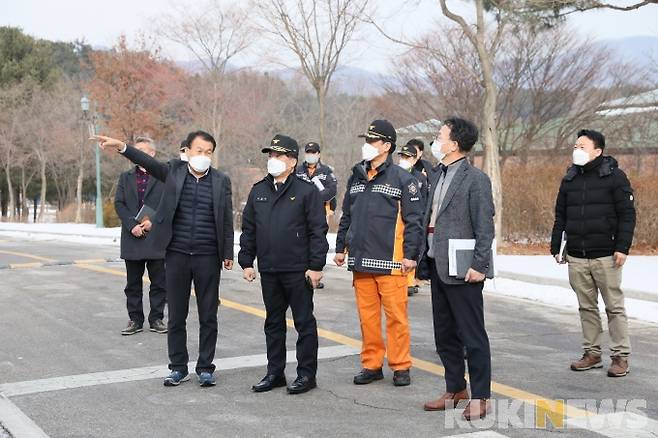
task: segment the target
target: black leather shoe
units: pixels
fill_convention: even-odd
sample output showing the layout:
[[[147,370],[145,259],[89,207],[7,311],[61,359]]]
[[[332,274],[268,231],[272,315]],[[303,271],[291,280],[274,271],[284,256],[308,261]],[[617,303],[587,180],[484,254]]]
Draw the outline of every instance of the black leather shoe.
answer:
[[[394,371],[393,382],[394,386],[409,386],[411,382],[409,369],[405,370],[400,370]]]
[[[295,380],[292,384],[287,387],[288,394],[299,394],[307,392],[316,387],[316,381],[315,377],[299,376]]]
[[[354,384],[358,385],[362,385],[371,383],[376,380],[381,380],[384,378],[383,373],[381,368],[376,370],[372,370],[364,368],[361,372],[354,377]]]
[[[257,392],[266,392],[271,390],[275,388],[286,386],[287,382],[285,376],[270,375],[266,375],[258,384],[252,386],[252,391]]]

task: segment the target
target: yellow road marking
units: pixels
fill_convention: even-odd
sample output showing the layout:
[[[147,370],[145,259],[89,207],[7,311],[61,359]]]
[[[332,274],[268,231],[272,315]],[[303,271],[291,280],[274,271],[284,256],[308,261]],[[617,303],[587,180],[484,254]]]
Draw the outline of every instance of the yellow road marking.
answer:
[[[0,250],[0,253],[9,255],[13,255],[21,257],[28,258],[35,260],[39,260],[45,262],[49,262],[56,261],[53,259],[47,258],[19,252],[10,251],[4,250]]]
[[[521,400],[535,406],[539,411],[555,415],[565,415],[572,418],[592,415],[591,412],[568,405],[561,400],[553,400],[507,385],[491,381],[491,390],[496,393],[512,399]],[[331,341],[356,348],[361,348],[361,341],[329,330],[318,328],[318,336]],[[264,318],[266,314],[265,310],[222,298],[221,302],[223,306],[245,313]],[[431,362],[416,358],[412,358],[414,367],[435,375],[445,376],[445,368]],[[126,276],[124,271],[85,264],[76,264],[75,267],[86,270],[118,276]],[[24,257],[33,258],[38,258],[29,254],[13,253]],[[287,325],[294,328],[294,323],[291,319],[287,319]],[[144,282],[149,282],[148,278],[144,278]]]
[[[104,259],[88,259],[86,260],[75,260],[74,259],[73,264],[77,265],[80,264],[93,264],[104,263],[108,261]]]
[[[25,269],[41,267],[43,266],[43,263],[36,262],[33,262],[29,263],[19,263],[9,264],[10,269]]]

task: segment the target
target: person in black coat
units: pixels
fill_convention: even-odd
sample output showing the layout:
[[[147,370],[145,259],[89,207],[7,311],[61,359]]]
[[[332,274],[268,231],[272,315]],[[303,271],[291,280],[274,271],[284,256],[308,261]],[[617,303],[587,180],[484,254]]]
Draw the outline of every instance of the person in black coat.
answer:
[[[199,353],[196,369],[202,387],[215,385],[214,371],[216,367],[213,363],[217,338],[217,319],[220,273],[222,266],[230,270],[233,265],[233,243],[234,239],[231,182],[227,175],[211,167],[211,158],[216,147],[215,138],[203,131],[196,131],[189,134],[186,141],[189,147],[186,153],[189,163],[176,158],[164,164],[124,142],[104,136],[94,136],[103,149],[113,149],[147,170],[152,176],[165,183],[164,192],[153,222],[158,234],[159,247],[166,250],[165,261],[166,267],[167,300],[169,308],[168,345],[171,373],[164,381],[165,386],[176,386],[189,378],[186,321],[189,309],[190,285],[193,280],[200,322]]]
[[[599,291],[605,303],[611,342],[612,363],[608,371],[609,377],[621,377],[626,375],[630,369],[628,359],[631,351],[623,292],[621,288],[622,269],[632,244],[636,218],[633,190],[628,179],[614,158],[604,155],[605,137],[599,132],[592,130],[580,130],[572,155],[573,164],[567,171],[561,183],[556,202],[554,223],[551,241],[551,253],[558,263],[569,263],[569,281],[578,298],[583,338],[584,353],[581,359],[570,364],[573,371],[582,371],[602,367],[601,335],[603,331],[598,306]],[[566,238],[566,257],[561,253],[563,234]]]
[[[296,167],[296,176],[308,182],[313,182],[319,190],[327,216],[333,215],[336,208],[337,180],[331,167],[320,160],[320,145],[315,142],[309,142],[304,146],[305,154],[305,161]]]
[[[337,196],[337,179],[332,168],[320,160],[321,150],[319,143],[313,142],[309,142],[304,146],[305,155],[303,163],[297,166],[296,175],[305,181],[314,183],[320,193],[325,209],[328,225],[330,222],[330,218],[334,215],[337,205],[336,194]],[[321,282],[317,284],[317,289],[323,289],[325,285]]]
[[[432,175],[436,170],[429,161],[422,158],[423,157],[425,145],[423,141],[419,139],[413,139],[409,141],[408,140],[407,145],[415,147],[417,151],[417,160],[414,165],[414,168],[417,172],[421,173],[429,180]]]
[[[165,186],[140,166],[136,166],[120,175],[115,196],[115,210],[121,221],[121,258],[125,260],[127,280],[125,290],[128,314],[130,319],[126,328],[121,331],[122,335],[131,335],[143,331],[144,316],[142,298],[143,290],[142,278],[146,267],[150,282],[150,310],[148,319],[151,331],[159,333],[167,333],[167,327],[163,321],[166,300],[164,250],[157,248],[157,233],[152,233],[152,223],[149,218],[140,223],[135,217],[144,205],[156,210],[158,206]],[[137,137],[134,147],[154,158],[156,152],[153,140],[145,137]]]
[[[428,180],[424,172],[419,171],[416,166],[419,160],[418,155],[418,150],[415,143],[412,139],[396,153],[399,157],[398,165],[411,174],[416,180],[418,184],[418,192],[420,199],[422,212],[424,212],[428,196]],[[418,294],[420,285],[419,280],[416,276],[416,271],[415,269],[407,275],[408,281],[408,296],[412,296]]]
[[[316,387],[318,343],[317,326],[313,311],[313,290],[320,282],[329,247],[326,238],[328,228],[321,196],[314,184],[298,178],[295,174],[299,149],[297,142],[288,136],[278,135],[262,151],[269,154],[267,176],[253,186],[243,212],[238,262],[244,271],[243,276],[249,283],[256,278],[254,263],[256,259],[261,279],[262,294],[266,310],[265,330],[268,363],[266,376],[251,389],[256,392],[264,392],[287,385],[284,372],[286,361],[286,310],[290,306],[298,336],[296,347],[297,359],[297,379],[286,388],[289,394],[297,394],[306,392]]]

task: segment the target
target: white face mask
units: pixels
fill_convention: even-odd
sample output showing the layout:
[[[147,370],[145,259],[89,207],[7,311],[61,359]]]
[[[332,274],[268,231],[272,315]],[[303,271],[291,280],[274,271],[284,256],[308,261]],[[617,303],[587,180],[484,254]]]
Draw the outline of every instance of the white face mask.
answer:
[[[413,166],[413,165],[410,161],[402,159],[401,158],[398,164],[398,165],[405,170],[410,170]]]
[[[180,153],[180,160],[183,161],[187,162],[188,160],[188,158],[186,154],[184,153]]]
[[[267,166],[268,173],[274,177],[278,177],[286,171],[287,167],[285,162],[279,159],[273,157],[268,159]]]
[[[316,164],[319,160],[319,155],[315,154],[306,154],[305,157],[305,162],[309,164]]]
[[[585,151],[581,149],[574,149],[572,155],[572,159],[574,164],[578,166],[583,166],[589,162],[590,161],[589,154]]]
[[[362,159],[366,161],[370,161],[377,157],[380,153],[378,149],[375,147],[367,143],[363,143],[365,144],[362,147]]]
[[[442,161],[445,157],[448,154],[442,150],[442,144],[439,140],[435,140],[432,145],[431,147],[431,151],[433,155],[438,161]]]
[[[211,160],[209,157],[202,155],[196,155],[189,158],[189,165],[196,171],[200,173],[207,171],[211,164]]]

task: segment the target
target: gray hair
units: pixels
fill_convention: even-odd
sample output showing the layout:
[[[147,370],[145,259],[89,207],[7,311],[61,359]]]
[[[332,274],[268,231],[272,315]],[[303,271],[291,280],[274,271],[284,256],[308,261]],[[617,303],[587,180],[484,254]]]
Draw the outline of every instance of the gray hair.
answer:
[[[155,142],[152,138],[145,136],[137,136],[134,141],[135,144],[142,143],[146,143],[150,145],[153,149],[154,150],[156,150],[156,146]]]

